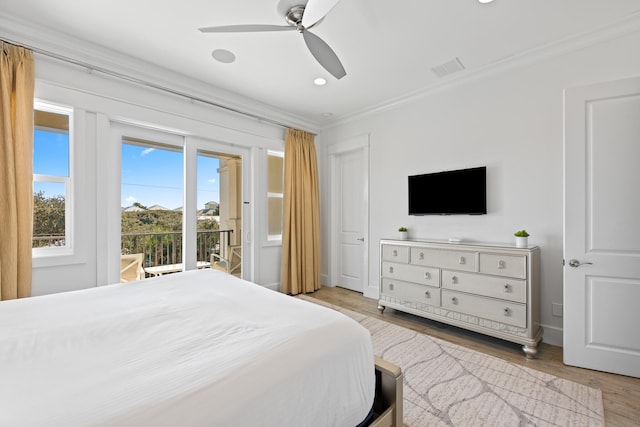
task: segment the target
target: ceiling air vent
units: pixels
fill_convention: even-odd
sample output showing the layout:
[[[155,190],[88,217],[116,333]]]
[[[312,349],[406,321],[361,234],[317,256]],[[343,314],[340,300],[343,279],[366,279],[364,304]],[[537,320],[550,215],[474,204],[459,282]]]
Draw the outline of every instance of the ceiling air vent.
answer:
[[[464,65],[460,61],[457,57],[442,64],[436,66],[432,68],[432,71],[440,78],[454,73],[465,69]]]

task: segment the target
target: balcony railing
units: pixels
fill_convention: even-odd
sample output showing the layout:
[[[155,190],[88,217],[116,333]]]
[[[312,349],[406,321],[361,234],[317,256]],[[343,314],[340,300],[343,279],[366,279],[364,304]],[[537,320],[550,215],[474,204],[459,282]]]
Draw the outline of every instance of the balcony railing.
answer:
[[[122,233],[121,246],[121,254],[144,253],[144,267],[150,267],[183,263],[182,252],[182,231],[177,231],[151,233],[147,232],[135,233]],[[210,261],[212,253],[224,256],[230,243],[230,235],[234,230],[203,230],[197,232],[196,243],[197,261]]]
[[[168,232],[154,232],[121,233],[121,254],[131,254],[144,253],[144,267],[154,267],[166,265],[181,264],[183,260],[182,253],[182,231],[172,231]],[[210,262],[212,253],[224,259],[228,254],[232,230],[197,230],[196,243],[197,262]],[[65,236],[51,235],[47,236],[33,236],[33,247],[57,247],[65,245]]]
[[[65,235],[35,235],[32,239],[32,248],[55,247],[60,247],[65,246],[65,242],[66,238]]]

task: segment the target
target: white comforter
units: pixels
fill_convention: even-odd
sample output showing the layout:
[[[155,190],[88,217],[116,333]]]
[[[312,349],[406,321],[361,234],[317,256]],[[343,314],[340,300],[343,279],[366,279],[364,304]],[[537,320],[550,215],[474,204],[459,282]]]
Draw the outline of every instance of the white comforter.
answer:
[[[340,313],[272,291],[214,270],[200,270],[129,283],[0,303],[0,426],[74,427],[89,426],[292,426],[354,426],[364,419],[373,402],[375,377],[370,335],[365,328]]]

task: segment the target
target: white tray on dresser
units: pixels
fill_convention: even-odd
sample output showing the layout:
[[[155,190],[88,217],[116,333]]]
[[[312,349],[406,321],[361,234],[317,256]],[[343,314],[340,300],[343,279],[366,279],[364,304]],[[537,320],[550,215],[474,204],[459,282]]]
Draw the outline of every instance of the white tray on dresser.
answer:
[[[520,344],[527,357],[532,358],[535,354],[543,333],[539,319],[539,247],[519,248],[503,245],[384,239],[380,241],[380,294],[378,307],[381,312],[388,307]]]

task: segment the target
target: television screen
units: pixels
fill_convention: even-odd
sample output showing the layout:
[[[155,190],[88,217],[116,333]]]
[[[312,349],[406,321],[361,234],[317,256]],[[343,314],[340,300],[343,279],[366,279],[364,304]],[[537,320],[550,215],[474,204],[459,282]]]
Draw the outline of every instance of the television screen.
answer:
[[[454,170],[410,176],[408,178],[409,215],[441,215],[464,214],[478,215],[487,213],[486,200],[486,167],[477,167],[468,169]]]

